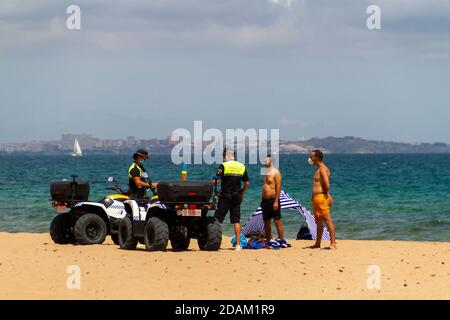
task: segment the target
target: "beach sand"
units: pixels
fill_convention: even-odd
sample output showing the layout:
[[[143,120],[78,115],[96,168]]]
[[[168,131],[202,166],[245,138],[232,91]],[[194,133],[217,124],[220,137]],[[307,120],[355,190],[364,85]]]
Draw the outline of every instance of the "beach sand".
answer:
[[[143,250],[129,251],[121,250],[108,239],[103,245],[90,246],[70,245],[57,245],[52,242],[48,234],[0,233],[0,299],[247,299],[450,299],[450,243],[436,243],[389,241],[367,241],[339,240],[337,251],[304,249],[311,241],[290,241],[292,248],[277,251],[264,249],[235,252],[231,250],[230,239],[225,237],[221,252],[200,252],[195,241],[191,241],[191,250],[186,252],[147,252]],[[74,265],[80,268],[80,289],[69,289],[66,284],[69,277],[68,268]],[[380,288],[376,289],[373,273],[367,272],[379,268],[381,273]],[[369,277],[372,285],[370,290],[366,284]]]

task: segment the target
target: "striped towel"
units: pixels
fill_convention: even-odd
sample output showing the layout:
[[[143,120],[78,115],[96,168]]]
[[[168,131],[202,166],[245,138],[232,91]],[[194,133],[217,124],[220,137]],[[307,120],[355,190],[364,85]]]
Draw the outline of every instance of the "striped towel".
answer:
[[[291,210],[296,211],[301,214],[305,218],[307,225],[314,240],[316,240],[317,234],[317,228],[314,217],[309,210],[308,210],[297,201],[291,198],[285,191],[280,191],[280,197],[281,209],[287,209]],[[262,216],[262,210],[259,206],[243,227],[242,232],[245,236],[251,233],[260,232],[264,233],[264,222]],[[325,225],[324,227],[322,240],[330,240],[330,235]]]

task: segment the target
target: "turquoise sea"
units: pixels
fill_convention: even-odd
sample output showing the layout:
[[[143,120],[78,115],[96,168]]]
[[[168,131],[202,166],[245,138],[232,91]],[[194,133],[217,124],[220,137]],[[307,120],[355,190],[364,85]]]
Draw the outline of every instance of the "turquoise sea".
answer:
[[[329,154],[325,160],[332,172],[331,184],[335,203],[331,211],[339,239],[388,239],[430,241],[450,241],[450,155],[444,154],[422,155],[349,155]],[[88,155],[84,157],[29,155],[2,155],[0,159],[0,231],[19,232],[47,232],[51,219],[56,215],[49,203],[49,181],[68,178],[71,173],[76,173],[84,180],[91,182],[91,199],[96,200],[108,193],[106,178],[113,174],[125,187],[127,182],[127,170],[131,161],[130,156],[122,155]],[[283,175],[283,189],[310,209],[310,192],[313,168],[307,164],[308,155],[281,155],[280,160],[280,168]],[[172,164],[169,156],[154,155],[146,165],[153,180],[171,180],[180,178],[180,167]],[[243,223],[259,204],[261,181],[258,165],[251,165],[249,169],[251,186],[243,205]],[[304,221],[296,212],[283,211],[283,219],[288,237],[295,237],[299,227]],[[204,165],[189,165],[188,170],[188,179],[210,179],[214,174],[216,166]],[[231,227],[226,223],[225,233],[231,234]]]

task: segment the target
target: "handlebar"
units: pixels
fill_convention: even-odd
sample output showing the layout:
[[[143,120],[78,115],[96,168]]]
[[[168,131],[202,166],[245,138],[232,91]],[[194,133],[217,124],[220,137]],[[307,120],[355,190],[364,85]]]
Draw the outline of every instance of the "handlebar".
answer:
[[[147,188],[147,190],[149,190],[154,194],[152,195],[157,195],[157,189],[152,187],[148,187],[150,188]]]

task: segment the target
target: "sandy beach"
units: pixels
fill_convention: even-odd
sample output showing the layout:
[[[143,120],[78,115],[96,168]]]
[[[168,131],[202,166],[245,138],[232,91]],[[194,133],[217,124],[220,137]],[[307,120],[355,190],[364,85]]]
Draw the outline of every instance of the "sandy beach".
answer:
[[[0,299],[450,299],[450,243],[436,243],[389,241],[365,241],[339,240],[337,251],[304,249],[311,241],[291,241],[292,248],[277,251],[264,249],[233,252],[228,237],[223,240],[223,249],[219,252],[199,252],[196,241],[192,241],[190,250],[186,252],[168,252],[122,251],[109,240],[102,245],[91,246],[69,245],[55,245],[47,234],[16,233],[0,233]],[[80,289],[69,289],[66,284],[72,270],[70,266],[78,266],[80,273]],[[376,289],[372,271],[380,269],[380,288]]]

